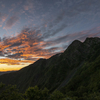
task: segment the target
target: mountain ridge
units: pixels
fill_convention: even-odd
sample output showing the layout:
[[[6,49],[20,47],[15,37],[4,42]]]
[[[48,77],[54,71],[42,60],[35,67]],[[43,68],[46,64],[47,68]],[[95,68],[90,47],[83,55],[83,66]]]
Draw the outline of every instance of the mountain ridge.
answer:
[[[48,59],[40,59],[34,63],[16,72],[14,72],[3,75],[0,76],[0,82],[2,82],[6,84],[12,84],[12,85],[16,84],[20,90],[21,92],[25,91],[28,87],[37,85],[39,88],[44,89],[42,88],[47,87],[50,91],[54,91],[56,89],[60,89],[66,85],[74,76],[79,69],[83,66],[86,61],[90,59],[90,58],[95,52],[97,46],[99,49],[98,44],[100,44],[100,38],[96,37],[94,38],[85,38],[87,39],[83,42],[81,42],[78,40],[73,41],[63,53],[57,54],[53,56]]]

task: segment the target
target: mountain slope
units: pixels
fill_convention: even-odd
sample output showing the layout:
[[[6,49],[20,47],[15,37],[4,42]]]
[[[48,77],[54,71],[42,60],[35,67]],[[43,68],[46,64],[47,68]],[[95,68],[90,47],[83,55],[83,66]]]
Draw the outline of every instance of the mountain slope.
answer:
[[[96,52],[92,55],[94,56],[90,56],[89,58],[84,64],[76,73],[74,77],[70,80],[68,84],[61,89],[62,92],[68,96],[75,98],[78,98],[74,100],[100,100],[100,43],[97,45],[95,45]]]
[[[10,74],[1,75],[0,78],[0,82],[2,82],[8,84],[16,84],[20,90],[21,91],[23,92],[24,91],[30,86],[34,86],[37,85],[41,88],[47,87],[50,91],[52,91],[56,89],[60,89],[66,85],[73,77],[77,72],[88,60],[95,59],[95,55],[97,58],[99,51],[100,45],[100,38],[96,38],[98,37],[94,38],[87,38],[83,43],[77,40],[73,41],[65,51],[64,53],[58,54],[55,55],[48,59],[41,59],[35,62],[35,63],[28,66],[16,72],[8,73]],[[97,54],[94,53],[98,52],[97,53]]]

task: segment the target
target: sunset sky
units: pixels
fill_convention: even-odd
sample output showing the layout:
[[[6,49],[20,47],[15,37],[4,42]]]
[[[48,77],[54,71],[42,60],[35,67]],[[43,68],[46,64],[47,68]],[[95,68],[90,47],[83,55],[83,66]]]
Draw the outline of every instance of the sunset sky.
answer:
[[[72,41],[77,39],[81,41],[84,41],[86,37],[100,37],[100,0],[0,0],[0,71],[19,70],[19,69],[28,65],[34,62],[40,58],[48,58],[53,55],[64,51]]]

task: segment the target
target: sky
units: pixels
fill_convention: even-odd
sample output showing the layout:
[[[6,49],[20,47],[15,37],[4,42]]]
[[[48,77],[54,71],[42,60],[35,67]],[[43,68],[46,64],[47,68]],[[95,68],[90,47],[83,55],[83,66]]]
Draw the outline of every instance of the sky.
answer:
[[[83,42],[87,37],[100,37],[100,0],[0,0],[0,71],[5,71],[18,70],[36,61],[41,58],[45,58],[47,59],[56,54],[59,53],[63,52],[69,46],[71,42],[75,40],[79,40]]]

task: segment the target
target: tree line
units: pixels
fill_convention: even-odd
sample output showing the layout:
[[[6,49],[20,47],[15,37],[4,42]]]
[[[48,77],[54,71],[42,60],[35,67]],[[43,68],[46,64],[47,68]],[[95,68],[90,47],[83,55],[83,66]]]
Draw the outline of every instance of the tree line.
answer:
[[[29,87],[25,92],[26,93],[20,93],[16,86],[17,85],[6,85],[2,83],[0,83],[0,100],[100,100],[100,95],[99,91],[97,94],[96,92],[89,94],[87,94],[81,97],[82,96],[77,97],[79,96],[73,96],[72,97],[70,96],[74,94],[75,95],[76,92],[74,93],[70,91],[69,90],[68,94],[64,94],[61,92],[57,90],[53,91],[55,92],[50,93],[50,92],[47,88],[41,89],[40,90],[38,86],[33,87]],[[71,93],[71,95],[67,95],[70,93]]]

